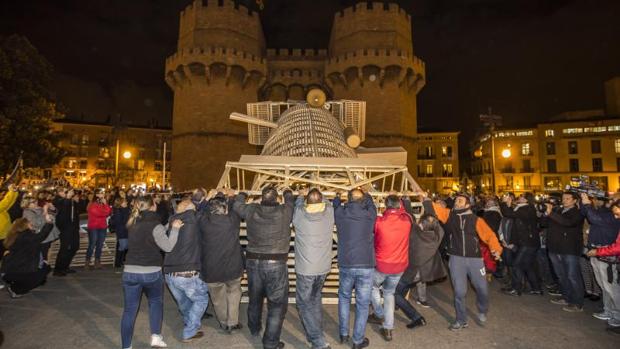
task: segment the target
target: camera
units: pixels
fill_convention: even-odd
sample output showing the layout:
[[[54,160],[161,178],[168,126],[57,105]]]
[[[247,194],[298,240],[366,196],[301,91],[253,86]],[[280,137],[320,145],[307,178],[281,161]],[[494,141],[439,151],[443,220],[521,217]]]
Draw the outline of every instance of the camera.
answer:
[[[548,195],[544,195],[544,196],[537,197],[535,204],[536,210],[542,213],[546,212],[547,208],[546,204],[550,204],[554,207],[556,207],[560,205],[561,201],[558,197]]]
[[[569,185],[566,186],[566,190],[570,192],[576,193],[578,195],[584,193],[591,197],[603,200],[607,200],[607,193],[602,189],[598,186],[598,182],[593,180],[589,180],[589,176],[585,175],[583,175],[576,177],[572,177]]]

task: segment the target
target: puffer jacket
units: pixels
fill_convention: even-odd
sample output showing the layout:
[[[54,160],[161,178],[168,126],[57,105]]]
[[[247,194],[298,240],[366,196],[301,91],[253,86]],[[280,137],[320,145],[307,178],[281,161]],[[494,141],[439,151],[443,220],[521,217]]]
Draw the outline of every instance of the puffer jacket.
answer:
[[[107,222],[107,218],[112,212],[111,207],[106,204],[96,202],[92,202],[87,206],[88,218],[88,229],[105,229],[108,227]]]
[[[404,272],[409,263],[409,257],[408,253],[409,247],[409,236],[413,219],[405,210],[402,203],[400,209],[387,209],[381,216],[376,219],[375,226],[375,237],[374,241],[376,262],[376,268],[379,272],[387,274],[396,274]]]
[[[286,190],[283,194],[284,200],[284,204],[279,204],[269,205],[264,203],[258,204],[254,203],[246,204],[247,194],[243,193],[239,193],[235,198],[233,205],[233,209],[246,223],[248,244],[246,250],[249,259],[286,259],[290,248],[291,229],[290,225],[293,217],[294,207],[294,198],[291,191]]]

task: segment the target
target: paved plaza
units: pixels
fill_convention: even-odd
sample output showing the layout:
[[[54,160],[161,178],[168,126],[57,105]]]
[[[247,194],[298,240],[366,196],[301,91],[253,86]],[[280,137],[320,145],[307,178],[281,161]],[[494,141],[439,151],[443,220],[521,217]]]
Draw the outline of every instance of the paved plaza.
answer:
[[[499,293],[499,282],[493,282],[491,286],[491,308],[487,327],[480,327],[470,319],[470,328],[457,333],[446,330],[454,314],[451,300],[452,292],[449,281],[428,288],[433,308],[420,310],[429,325],[410,331],[405,326],[407,322],[402,313],[397,312],[394,340],[388,344],[381,338],[376,325],[369,325],[367,332],[372,348],[564,348],[600,349],[609,348],[620,348],[620,337],[605,333],[606,324],[590,315],[601,304],[586,300],[584,312],[575,314],[562,311],[560,306],[550,304],[548,296],[523,296],[516,299]],[[45,286],[20,299],[12,300],[4,290],[0,295],[0,326],[5,338],[2,348],[38,349],[69,348],[120,348],[119,326],[122,309],[122,295],[120,275],[109,270],[84,272],[63,278],[50,278]],[[242,304],[242,322],[244,329],[238,334],[228,335],[218,330],[215,319],[203,320],[205,337],[190,344],[182,344],[176,339],[180,332],[182,324],[171,295],[166,290],[163,335],[170,348],[262,348],[260,339],[252,337],[247,330],[245,314],[246,305]],[[295,306],[291,305],[287,314],[282,337],[288,348],[309,348],[305,341],[302,326]],[[338,344],[337,305],[325,305],[324,325],[328,340],[334,349],[349,347]],[[146,298],[144,297],[134,336],[133,349],[148,348],[149,337]],[[475,314],[473,291],[468,296],[470,317]]]

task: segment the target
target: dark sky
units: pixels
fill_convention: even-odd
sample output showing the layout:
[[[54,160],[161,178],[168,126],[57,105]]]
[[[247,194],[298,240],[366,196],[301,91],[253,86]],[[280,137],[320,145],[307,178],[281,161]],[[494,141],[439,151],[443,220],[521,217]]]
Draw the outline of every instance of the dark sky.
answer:
[[[427,84],[418,97],[418,123],[421,128],[463,131],[463,146],[472,137],[479,113],[492,106],[495,113],[503,115],[507,126],[518,126],[546,119],[560,112],[579,109],[600,109],[604,107],[603,81],[620,74],[620,0],[412,0],[398,2],[413,16],[414,52],[427,63]],[[164,58],[174,52],[178,33],[179,13],[191,0],[0,0],[0,34],[20,33],[26,36],[56,68],[54,88],[72,118],[83,116],[86,120],[105,121],[108,115],[121,114],[125,121],[143,124],[154,118],[160,126],[170,125],[172,94],[163,81]],[[264,0],[265,8],[261,15],[268,47],[311,48],[326,48],[334,12],[355,2],[348,0]]]

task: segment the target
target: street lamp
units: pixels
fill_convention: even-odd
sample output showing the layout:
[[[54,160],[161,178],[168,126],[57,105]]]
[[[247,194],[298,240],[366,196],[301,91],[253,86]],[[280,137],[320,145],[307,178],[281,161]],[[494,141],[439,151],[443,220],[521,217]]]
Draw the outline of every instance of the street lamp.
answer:
[[[510,148],[506,148],[504,149],[503,149],[501,154],[503,158],[507,159],[510,158],[511,154],[511,152]]]
[[[123,153],[123,157],[126,159],[130,159],[132,155],[130,151],[126,151]]]

